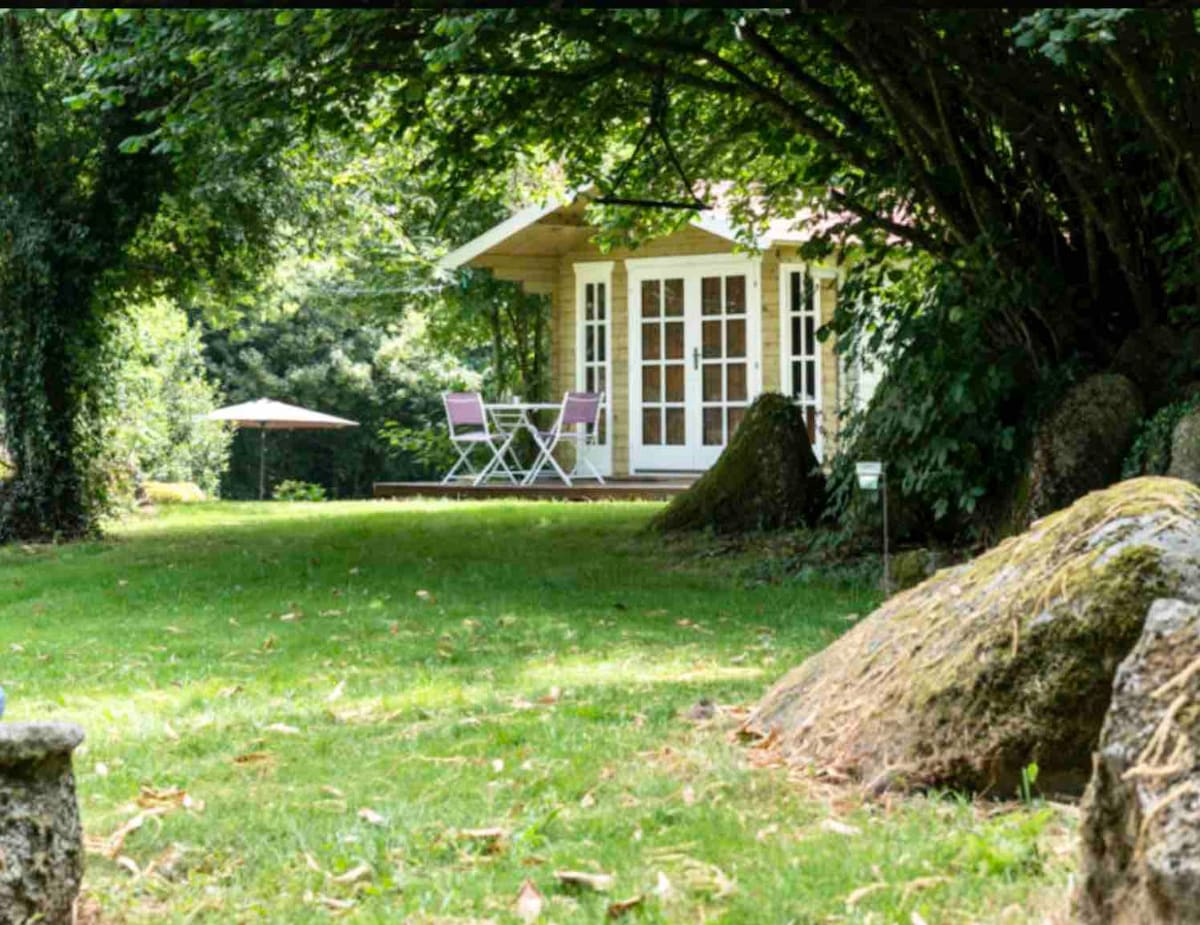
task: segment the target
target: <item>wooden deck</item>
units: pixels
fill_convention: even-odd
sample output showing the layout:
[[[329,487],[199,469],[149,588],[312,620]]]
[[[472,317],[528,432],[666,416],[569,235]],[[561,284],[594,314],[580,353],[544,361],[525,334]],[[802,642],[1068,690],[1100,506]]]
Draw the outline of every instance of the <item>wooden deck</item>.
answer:
[[[494,498],[512,498],[569,501],[638,500],[668,500],[686,490],[694,480],[682,477],[668,480],[638,480],[608,479],[603,486],[591,480],[579,480],[571,487],[555,482],[544,482],[529,486],[514,485],[502,482],[494,482],[475,487],[467,483],[457,483],[446,485],[436,482],[375,482],[373,488],[374,497],[378,499],[441,498],[471,500]]]

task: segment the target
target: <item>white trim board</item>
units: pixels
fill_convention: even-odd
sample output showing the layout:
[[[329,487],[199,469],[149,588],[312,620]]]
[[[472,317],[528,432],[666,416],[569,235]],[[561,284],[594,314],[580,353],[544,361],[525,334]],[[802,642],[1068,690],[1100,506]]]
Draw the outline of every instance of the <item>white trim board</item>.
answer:
[[[447,254],[438,261],[439,268],[449,270],[457,269],[514,235],[524,230],[558,209],[573,204],[581,195],[590,191],[590,185],[576,189],[564,197],[556,197],[542,205],[531,206],[516,213],[475,238]],[[769,232],[761,236],[748,239],[740,236],[725,212],[714,209],[699,213],[689,221],[689,225],[736,244],[743,244],[761,252],[775,246],[803,243],[809,237],[801,232],[791,231],[785,233]],[[639,258],[642,260],[671,258]]]

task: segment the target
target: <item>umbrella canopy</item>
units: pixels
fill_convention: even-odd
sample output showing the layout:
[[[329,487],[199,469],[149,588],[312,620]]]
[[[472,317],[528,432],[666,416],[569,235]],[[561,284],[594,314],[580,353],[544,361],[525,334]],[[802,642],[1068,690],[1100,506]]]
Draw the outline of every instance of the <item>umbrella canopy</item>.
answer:
[[[357,422],[266,398],[214,410],[203,416],[208,420],[229,422],[243,427],[260,429],[259,499],[265,498],[265,439],[267,430],[334,429],[359,426]]]
[[[333,429],[358,426],[358,422],[265,398],[229,406],[209,412],[205,417],[210,420],[231,422],[243,427],[286,430],[293,429]]]

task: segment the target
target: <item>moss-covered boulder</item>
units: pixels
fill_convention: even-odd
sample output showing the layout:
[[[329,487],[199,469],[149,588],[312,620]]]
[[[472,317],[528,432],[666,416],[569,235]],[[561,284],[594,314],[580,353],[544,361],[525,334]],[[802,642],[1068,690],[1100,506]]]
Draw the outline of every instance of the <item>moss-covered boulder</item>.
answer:
[[[1179,925],[1200,923],[1200,604],[1176,599],[1160,599],[1152,605],[1139,642],[1117,670],[1110,709],[1104,723],[1093,776],[1082,807],[1082,874],[1077,906],[1078,920],[1085,925]]]
[[[1173,477],[1187,480],[1200,485],[1200,407],[1187,414],[1178,421],[1172,434],[1170,463],[1168,474]]]
[[[768,392],[754,401],[732,439],[714,465],[685,492],[677,497],[653,519],[651,527],[663,531],[711,529],[720,533],[736,533],[815,524],[825,505],[825,480],[810,443],[803,411],[782,395]]]
[[[1017,522],[1022,527],[1035,519],[1062,508],[1091,491],[1108,486],[1120,478],[1122,463],[1130,447],[1143,412],[1143,403],[1137,388],[1128,377],[1115,373],[1092,375],[1071,387],[1038,429],[1032,451],[1027,491],[1022,499]]]
[[[772,688],[748,719],[745,730],[765,739],[792,763],[861,779],[869,788],[945,786],[1012,793],[1025,766],[1037,761],[1046,788],[1081,791],[1089,774],[1116,667],[1136,641],[1153,600],[1171,595],[1200,598],[1200,489],[1180,480],[1157,477],[1131,480],[1091,494],[968,563],[939,572],[919,586],[895,596],[824,651],[808,659]]]

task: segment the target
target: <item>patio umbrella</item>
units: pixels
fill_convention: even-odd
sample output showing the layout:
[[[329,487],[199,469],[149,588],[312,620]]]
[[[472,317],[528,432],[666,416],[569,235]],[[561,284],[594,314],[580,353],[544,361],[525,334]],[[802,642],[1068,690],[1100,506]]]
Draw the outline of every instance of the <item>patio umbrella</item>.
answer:
[[[232,423],[241,427],[258,428],[260,433],[259,499],[265,498],[265,442],[267,430],[336,429],[359,426],[357,422],[316,411],[265,398],[238,404],[215,410],[205,415],[205,419]]]

